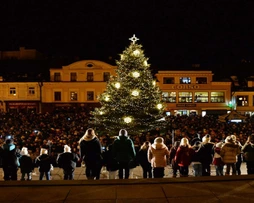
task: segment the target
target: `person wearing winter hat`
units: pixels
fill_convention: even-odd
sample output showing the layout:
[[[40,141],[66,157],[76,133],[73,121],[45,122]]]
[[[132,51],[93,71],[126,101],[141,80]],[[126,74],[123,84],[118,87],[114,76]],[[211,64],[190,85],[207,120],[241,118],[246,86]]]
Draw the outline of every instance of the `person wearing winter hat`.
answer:
[[[27,175],[27,180],[32,180],[32,172],[34,169],[34,164],[32,159],[28,153],[28,149],[25,147],[24,146],[21,150],[21,155],[22,155],[20,159],[19,158],[21,173],[21,180],[25,180],[25,176]]]
[[[50,180],[50,171],[52,170],[53,162],[52,158],[48,155],[48,150],[44,148],[41,148],[40,154],[37,158],[36,156],[35,163],[35,165],[38,166],[40,174],[39,179],[40,180],[42,180],[45,174],[46,177],[46,180]]]
[[[179,165],[180,169],[180,176],[183,177],[188,177],[189,173],[189,166],[191,163],[194,152],[194,151],[190,145],[188,139],[184,137],[185,138],[182,138],[179,146],[177,150],[175,158],[175,162]]]
[[[123,129],[122,128],[119,132],[119,136],[115,139],[113,144],[112,149],[113,158],[116,159],[119,164],[119,179],[124,179],[122,178],[128,179],[130,174],[130,163],[135,159],[136,155],[136,153],[133,141],[128,137],[128,133],[127,130]]]
[[[100,173],[102,166],[102,148],[99,140],[95,133],[94,129],[90,128],[88,129],[87,129],[83,137],[79,140],[80,148],[80,155],[81,155],[80,159],[84,162],[86,167],[85,172],[87,179],[91,179],[92,180],[96,179],[100,179]]]
[[[59,167],[63,169],[64,176],[64,180],[73,180],[74,178],[74,173],[76,166],[77,163],[79,159],[78,155],[76,153],[72,153],[71,150],[71,149],[68,145],[64,145],[64,152],[58,155],[57,160],[56,160]]]
[[[219,143],[216,143],[214,150],[213,165],[215,166],[216,172],[216,176],[223,176],[224,162],[223,163],[222,158],[220,154],[222,146],[223,143],[221,142],[217,142]]]
[[[225,140],[225,144],[222,146],[220,154],[224,163],[226,164],[226,174],[224,175],[230,175],[230,168],[232,168],[232,175],[236,175],[236,168],[237,154],[238,156],[241,152],[241,151],[238,144],[235,143],[232,137],[233,136],[227,136]]]
[[[153,177],[156,178],[163,178],[164,176],[165,167],[167,166],[167,161],[169,157],[169,151],[167,147],[164,143],[164,139],[161,137],[157,137],[154,141],[154,143],[149,147],[148,152],[148,161],[150,162],[153,169]]]
[[[4,179],[5,181],[12,180],[17,180],[17,173],[19,165],[19,160],[18,160],[21,156],[20,151],[16,146],[14,143],[13,136],[8,135],[5,139],[5,142],[0,149],[0,157],[2,160],[2,164],[4,175]]]

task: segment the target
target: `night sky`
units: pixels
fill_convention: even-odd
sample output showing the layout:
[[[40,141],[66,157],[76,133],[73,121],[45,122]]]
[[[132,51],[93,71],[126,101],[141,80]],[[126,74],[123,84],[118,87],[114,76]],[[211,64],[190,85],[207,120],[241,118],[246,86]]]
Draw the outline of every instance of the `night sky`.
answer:
[[[83,59],[101,60],[115,65],[115,59],[119,59],[119,55],[130,43],[129,38],[134,34],[139,38],[145,52],[153,69],[175,69],[185,67],[191,67],[191,64],[201,64],[201,68],[209,68],[219,72],[224,64],[234,64],[234,68],[243,62],[250,64],[254,62],[254,0],[159,0],[155,1],[133,0],[126,1],[106,0],[74,0],[70,1],[62,0],[9,0],[1,3],[0,14],[0,24],[1,28],[0,37],[0,50],[17,50],[21,46],[36,49],[49,56],[76,57]]]

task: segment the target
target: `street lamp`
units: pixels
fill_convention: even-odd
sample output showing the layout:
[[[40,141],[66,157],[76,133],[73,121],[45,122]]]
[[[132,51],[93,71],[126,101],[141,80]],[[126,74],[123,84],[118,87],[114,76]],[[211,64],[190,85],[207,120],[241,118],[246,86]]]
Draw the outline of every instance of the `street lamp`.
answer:
[[[40,92],[39,95],[40,93],[39,97],[40,95],[39,106],[39,111],[41,114],[42,110],[42,93],[43,81],[38,81],[39,88]]]

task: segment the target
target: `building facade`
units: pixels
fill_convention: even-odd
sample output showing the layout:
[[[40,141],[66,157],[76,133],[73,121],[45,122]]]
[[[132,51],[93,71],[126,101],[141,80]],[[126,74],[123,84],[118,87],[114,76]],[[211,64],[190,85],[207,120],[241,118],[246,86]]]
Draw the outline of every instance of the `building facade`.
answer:
[[[15,51],[0,51],[0,60],[8,60],[12,59],[19,60],[30,60],[41,59],[43,58],[43,54],[39,52],[35,49],[27,49],[24,47],[20,47],[19,50]]]
[[[41,101],[40,98],[40,87],[38,82],[0,82],[0,111],[17,112],[32,112],[30,111],[39,112],[40,110]]]
[[[107,82],[110,78],[110,76],[115,75],[115,71],[116,67],[101,61],[93,60],[83,60],[71,64],[67,66],[64,66],[60,69],[50,69],[50,82],[44,82],[42,89],[42,105],[43,111],[50,111],[54,108],[59,107],[69,107],[67,106],[78,107],[82,106],[85,107],[94,107],[99,105],[97,98],[98,94],[99,95],[105,90]]]
[[[166,111],[171,115],[187,115],[196,114],[200,115],[213,114],[224,114],[231,110],[230,105],[232,101],[231,94],[231,82],[219,82],[213,81],[213,73],[210,71],[159,71],[156,75],[157,81],[158,79],[158,84],[162,92],[163,99],[167,105]]]

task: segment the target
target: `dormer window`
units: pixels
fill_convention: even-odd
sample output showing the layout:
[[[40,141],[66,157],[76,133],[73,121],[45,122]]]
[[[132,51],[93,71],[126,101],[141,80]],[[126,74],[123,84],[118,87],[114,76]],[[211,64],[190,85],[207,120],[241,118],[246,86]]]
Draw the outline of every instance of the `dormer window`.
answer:
[[[86,65],[88,68],[92,68],[93,66],[93,64],[92,63],[89,63]]]

